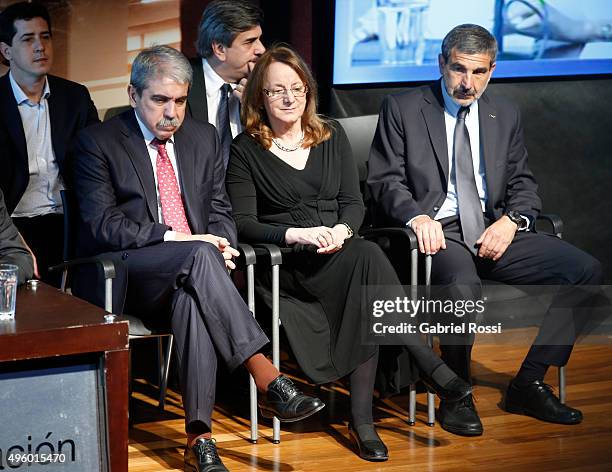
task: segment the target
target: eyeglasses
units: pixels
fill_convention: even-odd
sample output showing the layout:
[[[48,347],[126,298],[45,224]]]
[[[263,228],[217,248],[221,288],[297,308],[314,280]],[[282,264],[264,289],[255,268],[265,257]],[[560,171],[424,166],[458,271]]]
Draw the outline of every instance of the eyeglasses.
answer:
[[[282,88],[278,88],[271,90],[263,89],[263,92],[272,100],[276,100],[286,95],[288,96],[290,91],[294,98],[301,98],[305,96],[309,90],[307,85],[300,85],[299,86],[295,86],[289,89]]]

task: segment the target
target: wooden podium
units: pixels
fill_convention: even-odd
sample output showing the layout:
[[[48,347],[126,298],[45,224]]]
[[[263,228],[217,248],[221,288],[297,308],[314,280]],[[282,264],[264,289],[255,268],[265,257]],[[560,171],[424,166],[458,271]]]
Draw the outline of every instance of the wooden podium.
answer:
[[[53,373],[52,369],[60,363],[64,366],[79,363],[84,357],[94,367],[89,375],[97,379],[94,390],[99,397],[90,400],[95,407],[96,433],[105,445],[95,452],[100,454],[100,470],[109,470],[113,472],[127,472],[128,420],[128,322],[105,323],[103,310],[39,282],[36,290],[23,287],[18,288],[15,321],[0,322],[0,374],[4,373],[0,381],[8,375],[10,381],[17,377],[19,382],[26,382],[34,375],[24,374],[23,369],[29,369],[33,372]],[[10,425],[3,424],[5,444],[0,444],[4,462],[0,466],[5,466],[12,440],[18,441],[12,447],[12,452],[29,451],[24,436],[30,441],[29,450],[34,453],[39,440],[33,433],[19,433],[16,440],[9,436],[12,424],[15,430],[19,430],[19,421],[13,421]],[[60,391],[63,381],[53,380],[44,392],[51,406],[55,396],[55,385],[57,385],[57,397],[67,396],[65,391]],[[78,410],[81,399],[76,394],[74,399],[63,399],[75,407],[59,413],[60,418],[68,418]],[[61,446],[57,436],[45,444]],[[37,425],[37,418],[24,418],[24,422]],[[48,433],[46,424],[41,431],[49,436],[54,432]],[[76,447],[74,441],[64,441],[71,442],[73,457]],[[19,389],[28,393],[21,383]],[[30,410],[27,406],[35,402],[26,404],[26,415]],[[63,470],[61,466],[52,470]],[[4,403],[0,408],[9,407]],[[74,462],[71,467],[79,467]],[[66,465],[65,470],[73,470]],[[92,415],[91,411],[82,413]]]

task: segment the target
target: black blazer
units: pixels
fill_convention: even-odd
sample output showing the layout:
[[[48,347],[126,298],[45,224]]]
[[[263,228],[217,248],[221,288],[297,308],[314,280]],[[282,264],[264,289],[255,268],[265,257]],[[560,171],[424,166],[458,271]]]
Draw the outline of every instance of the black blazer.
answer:
[[[383,103],[369,158],[368,183],[375,206],[375,216],[378,223],[402,226],[416,215],[426,214],[433,218],[445,200],[446,196],[449,169],[443,99],[440,80],[432,84],[417,88],[401,94],[388,96]],[[541,201],[537,193],[537,184],[527,164],[527,155],[518,108],[506,100],[491,97],[484,93],[478,101],[481,154],[484,160],[487,189],[486,215],[495,220],[502,216],[505,209],[518,211],[532,220],[536,218],[541,208]]]
[[[48,74],[50,93],[48,101],[51,127],[52,144],[58,166],[65,182],[69,185],[70,177],[65,171],[70,167],[66,163],[71,159],[74,138],[79,130],[91,124],[99,122],[97,111],[86,88],[82,85]],[[0,80],[0,161],[0,188],[5,193],[7,211],[11,214],[26,190],[29,180],[27,148],[22,122],[7,72]]]
[[[168,226],[158,221],[157,200],[154,176],[150,158],[133,110],[129,110],[101,124],[92,126],[80,132],[77,141],[74,164],[74,188],[79,208],[80,217],[77,249],[78,255],[91,255],[103,252],[137,248],[161,243]],[[218,140],[214,126],[186,118],[181,127],[174,135],[178,172],[187,219],[193,234],[210,233],[227,238],[236,248],[236,228],[231,216],[231,207],[225,190],[224,179],[225,174]]]
[[[205,78],[203,70],[202,59],[198,57],[199,58],[190,59],[193,71],[193,77],[191,86],[188,95],[188,113],[191,117],[204,123],[209,123],[208,114],[206,89]]]

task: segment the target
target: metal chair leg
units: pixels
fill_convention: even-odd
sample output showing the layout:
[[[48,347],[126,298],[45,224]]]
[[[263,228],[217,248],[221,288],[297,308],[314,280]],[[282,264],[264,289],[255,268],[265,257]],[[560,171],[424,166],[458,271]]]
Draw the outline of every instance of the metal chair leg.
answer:
[[[559,388],[559,395],[560,401],[563,405],[566,401],[566,385],[565,366],[559,366],[558,370]]]
[[[276,245],[270,244],[262,244],[257,246],[262,248],[269,252],[272,276],[272,349],[273,365],[278,369],[280,368],[279,337],[280,313],[280,297],[279,284],[280,264],[282,264],[282,254],[280,250]],[[274,416],[273,421],[273,443],[277,444],[280,443],[280,422],[278,418]]]
[[[257,398],[257,388],[253,376],[249,374],[250,410],[250,417],[251,423],[250,438],[251,442],[256,443],[258,439],[258,421]],[[249,310],[253,313],[253,317],[255,317],[255,303],[254,280],[254,264],[247,264],[247,299]]]
[[[412,299],[417,299],[418,276],[418,251],[416,248],[411,250],[410,284],[411,290],[410,295]],[[412,426],[416,424],[416,386],[414,383],[409,385],[409,413],[408,424]]]
[[[161,359],[160,360],[161,369],[160,371],[159,394],[159,401],[158,406],[163,413],[165,406],[168,380],[173,344],[174,339],[172,334],[167,336],[167,343],[164,355],[160,354],[163,352],[162,347],[163,337],[158,338],[159,347],[158,347]]]
[[[280,367],[279,338],[279,324],[280,320],[279,311],[279,265],[272,265],[272,346],[273,364],[278,370]],[[273,442],[276,444],[280,443],[280,422],[278,418],[274,416],[273,421]]]
[[[428,392],[427,395],[427,401],[428,419],[427,423],[430,427],[435,425],[435,394]],[[425,275],[426,297],[430,297],[431,277],[432,256],[428,254],[425,258]],[[433,338],[429,335],[427,337],[427,342],[430,347],[433,347]]]
[[[409,387],[409,415],[408,424],[412,426],[416,424],[416,385],[412,383]]]

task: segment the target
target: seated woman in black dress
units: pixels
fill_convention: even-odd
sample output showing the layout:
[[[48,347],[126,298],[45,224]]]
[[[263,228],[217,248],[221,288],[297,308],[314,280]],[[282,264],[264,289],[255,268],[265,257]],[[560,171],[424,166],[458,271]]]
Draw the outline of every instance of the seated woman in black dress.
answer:
[[[240,239],[246,242],[265,242],[294,247],[292,253],[285,258],[281,267],[281,318],[291,346],[302,369],[315,383],[326,383],[349,375],[351,400],[350,436],[357,445],[360,458],[382,462],[388,458],[387,449],[373,427],[372,402],[379,346],[361,344],[362,287],[366,285],[399,286],[400,282],[386,257],[376,244],[354,236],[364,217],[364,207],[359,189],[358,177],[347,138],[341,126],[316,114],[317,86],[303,60],[289,47],[275,46],[260,58],[251,74],[243,96],[241,113],[245,130],[232,144],[226,180]],[[471,387],[455,375],[431,349],[422,343],[411,342],[407,347],[416,360],[425,381],[440,397],[450,401],[462,398],[471,392]],[[270,303],[270,281],[263,280],[256,289]]]

